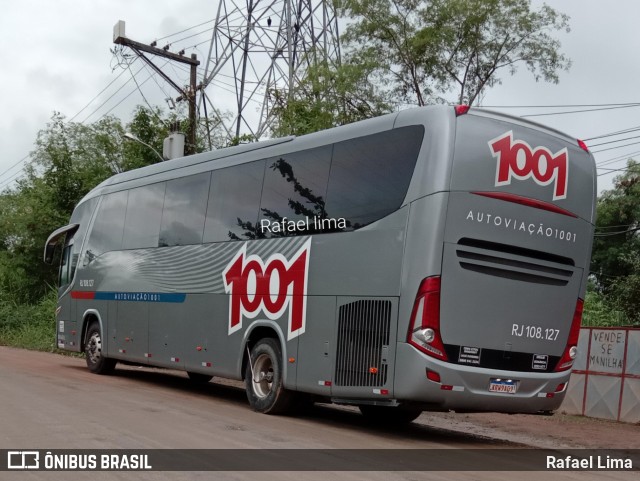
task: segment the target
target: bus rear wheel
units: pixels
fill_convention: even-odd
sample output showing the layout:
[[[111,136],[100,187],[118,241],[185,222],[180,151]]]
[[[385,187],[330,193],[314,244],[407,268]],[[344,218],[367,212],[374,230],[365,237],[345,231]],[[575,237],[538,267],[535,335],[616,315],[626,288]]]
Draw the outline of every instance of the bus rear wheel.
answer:
[[[99,374],[110,374],[114,370],[117,360],[108,358],[103,354],[102,335],[99,323],[94,321],[90,325],[87,331],[86,337],[85,348],[86,363],[88,368],[92,373]]]
[[[283,371],[281,350],[278,342],[272,338],[264,338],[257,342],[251,351],[250,357],[245,372],[245,386],[250,406],[255,411],[267,414],[277,414],[286,411],[290,406],[293,398],[292,393],[286,390],[283,385]]]
[[[417,408],[403,405],[397,406],[360,405],[359,408],[363,416],[372,422],[382,425],[406,424],[410,423],[419,417],[423,410]]]

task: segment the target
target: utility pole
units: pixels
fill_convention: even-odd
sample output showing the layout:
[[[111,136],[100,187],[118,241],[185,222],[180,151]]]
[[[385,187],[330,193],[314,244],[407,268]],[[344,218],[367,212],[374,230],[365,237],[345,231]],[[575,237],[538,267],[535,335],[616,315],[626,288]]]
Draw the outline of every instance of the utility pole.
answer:
[[[186,155],[192,155],[196,153],[196,91],[200,88],[196,86],[197,78],[197,67],[200,63],[197,59],[196,54],[191,54],[190,58],[186,57],[181,54],[176,54],[168,51],[168,45],[163,48],[157,48],[155,44],[147,45],[130,39],[125,36],[125,22],[120,20],[114,27],[113,43],[131,48],[135,53],[160,75],[175,89],[181,94],[175,101],[187,100],[189,107],[189,123],[187,136]],[[190,84],[187,90],[180,87],[147,57],[142,53],[145,52],[177,62],[186,64],[190,66]]]

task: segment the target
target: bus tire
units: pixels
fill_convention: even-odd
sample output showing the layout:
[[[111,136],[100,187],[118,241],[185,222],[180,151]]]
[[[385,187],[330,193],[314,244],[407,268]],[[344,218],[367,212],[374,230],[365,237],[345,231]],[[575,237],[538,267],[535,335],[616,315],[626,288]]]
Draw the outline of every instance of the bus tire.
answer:
[[[422,409],[414,407],[399,405],[401,406],[360,405],[359,408],[363,416],[368,420],[381,425],[387,425],[406,424],[410,423],[419,417],[422,412]]]
[[[85,349],[84,347],[87,366],[91,373],[104,375],[112,373],[115,367],[117,361],[114,359],[107,358],[102,351],[102,335],[99,323],[94,320],[89,326],[86,335]]]
[[[188,371],[187,374],[190,380],[195,383],[202,384],[208,383],[213,377],[214,376],[210,375],[198,373]]]
[[[283,375],[282,356],[279,344],[274,338],[263,338],[253,347],[245,372],[245,387],[250,406],[255,411],[267,414],[275,414],[282,413],[290,407],[293,398],[292,393],[284,388],[282,379]]]

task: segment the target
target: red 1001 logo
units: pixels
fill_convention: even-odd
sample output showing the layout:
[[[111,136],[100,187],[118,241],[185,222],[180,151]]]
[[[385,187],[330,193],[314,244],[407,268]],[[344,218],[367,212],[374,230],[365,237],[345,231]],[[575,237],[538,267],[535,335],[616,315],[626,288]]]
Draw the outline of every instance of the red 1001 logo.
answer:
[[[494,157],[497,157],[496,186],[507,185],[511,184],[512,176],[521,181],[532,177],[538,185],[545,186],[554,182],[554,189],[553,200],[565,199],[567,195],[568,167],[568,153],[566,148],[562,149],[554,154],[545,147],[537,147],[533,149],[524,141],[513,139],[513,132],[510,131],[488,142]]]
[[[229,320],[229,335],[241,329],[243,318],[254,319],[262,312],[270,320],[278,320],[288,307],[288,329],[287,338],[290,340],[304,333],[306,321],[306,300],[311,239],[308,239],[289,260],[279,253],[273,254],[265,260],[254,254],[246,256],[246,242],[236,254],[223,272],[225,292],[230,295]]]

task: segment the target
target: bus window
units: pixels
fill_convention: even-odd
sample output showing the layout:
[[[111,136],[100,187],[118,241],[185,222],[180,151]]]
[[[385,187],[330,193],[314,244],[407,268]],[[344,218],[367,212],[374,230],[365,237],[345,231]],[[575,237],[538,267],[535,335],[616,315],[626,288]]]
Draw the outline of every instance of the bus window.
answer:
[[[159,235],[162,215],[166,183],[158,183],[133,189],[129,193],[129,199],[127,208],[124,228],[123,249],[132,249],[158,246]]]
[[[73,242],[66,242],[72,247],[70,259],[71,260],[69,276],[69,282],[72,280],[77,266],[80,253],[91,218],[98,200],[97,196],[81,204],[73,212],[70,222],[79,224],[78,230],[73,235]]]
[[[266,161],[262,160],[214,171],[212,175],[207,212],[204,236],[204,242],[215,242],[235,240],[253,239],[257,237],[256,229]]]
[[[159,240],[159,246],[165,246],[198,244],[202,242],[205,222],[205,217],[211,174],[207,173],[193,175],[172,180],[167,183],[166,187]]]
[[[73,243],[65,247],[63,251],[61,261],[59,273],[58,285],[60,290],[63,290],[70,282],[72,278],[73,272],[73,268],[76,267],[72,265],[71,258],[72,257]]]
[[[121,249],[122,243],[125,214],[128,196],[128,191],[121,191],[105,195],[102,200],[90,235],[83,262],[83,265],[87,265],[104,252]]]
[[[259,230],[263,237],[278,237],[286,235],[308,235],[314,224],[314,218],[323,216],[331,158],[331,145],[319,148],[297,152],[267,159],[264,184],[260,209]]]
[[[327,195],[326,215],[330,218],[342,218],[346,220],[347,230],[359,228],[384,217],[399,208],[407,192],[424,134],[424,126],[411,126],[353,139],[335,144]]]

